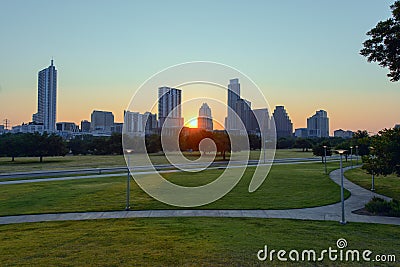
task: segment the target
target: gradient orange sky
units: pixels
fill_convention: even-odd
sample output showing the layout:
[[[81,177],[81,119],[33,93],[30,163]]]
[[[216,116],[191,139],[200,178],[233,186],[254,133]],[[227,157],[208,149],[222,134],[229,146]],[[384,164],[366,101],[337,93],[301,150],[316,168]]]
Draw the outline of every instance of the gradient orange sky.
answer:
[[[48,66],[53,56],[58,70],[58,96],[57,121],[72,121],[78,123],[84,119],[90,120],[90,114],[94,109],[112,111],[117,121],[122,122],[123,113],[136,89],[150,76],[167,67],[184,62],[200,60],[218,62],[232,66],[250,77],[261,89],[272,108],[277,105],[285,105],[295,128],[305,127],[307,118],[320,109],[326,110],[330,119],[330,133],[339,128],[353,130],[366,129],[372,132],[391,127],[400,122],[400,83],[391,83],[386,76],[387,71],[374,64],[369,64],[359,53],[368,30],[375,26],[377,22],[390,16],[389,6],[393,1],[367,1],[363,0],[327,2],[323,1],[302,0],[300,6],[288,1],[238,1],[234,4],[227,0],[184,3],[180,1],[122,1],[117,5],[99,1],[95,3],[75,1],[61,2],[50,1],[36,2],[2,1],[0,56],[0,120],[9,119],[13,125],[31,121],[32,114],[36,112],[37,90],[37,72]],[[200,106],[194,106],[183,111],[186,121],[196,115]],[[222,120],[227,110],[212,110],[215,119]],[[149,95],[155,102],[157,95],[157,87]],[[243,86],[242,96],[252,101]],[[167,14],[168,20],[159,20]]]

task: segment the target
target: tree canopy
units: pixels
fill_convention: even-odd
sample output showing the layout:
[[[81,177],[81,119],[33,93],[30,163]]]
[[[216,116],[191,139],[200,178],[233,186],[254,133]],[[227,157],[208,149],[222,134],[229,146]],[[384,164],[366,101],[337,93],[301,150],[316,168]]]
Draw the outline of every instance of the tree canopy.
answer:
[[[387,75],[392,82],[399,81],[400,77],[400,1],[396,1],[391,7],[392,11],[392,17],[384,21],[380,21],[376,26],[366,34],[371,37],[363,43],[364,47],[360,52],[360,54],[366,57],[369,62],[377,62],[381,67],[388,68],[390,72]]]
[[[372,174],[381,175],[385,176],[394,173],[400,176],[400,129],[398,128],[396,129],[385,129],[379,132],[378,135],[373,137],[371,143],[371,155],[364,156],[363,160],[365,165],[362,167]]]

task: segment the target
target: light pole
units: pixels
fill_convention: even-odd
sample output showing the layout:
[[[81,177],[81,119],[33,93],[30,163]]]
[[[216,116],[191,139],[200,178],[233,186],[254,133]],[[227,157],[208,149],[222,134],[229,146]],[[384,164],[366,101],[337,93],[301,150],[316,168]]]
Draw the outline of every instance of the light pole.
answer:
[[[374,170],[375,164],[374,160],[375,158],[374,149],[375,149],[374,147],[370,147],[372,160],[372,182],[371,191],[373,192],[375,191],[374,180],[375,175],[374,174]]]
[[[326,162],[327,158],[326,159],[327,155],[327,146],[325,145],[323,146],[324,150],[324,163],[325,167],[324,165],[325,170],[325,174],[327,174],[327,160]]]
[[[350,154],[351,168],[353,168],[352,156],[353,152],[353,146],[350,147],[351,151]]]
[[[355,146],[356,150],[356,163],[358,166],[358,145]]]
[[[340,167],[341,185],[341,199],[342,217],[340,222],[342,225],[346,224],[345,218],[344,201],[344,193],[343,176],[343,172],[342,157],[345,152],[348,152],[345,150],[336,150],[337,154],[338,152],[340,156]]]
[[[130,210],[130,153],[134,152],[133,151],[132,149],[126,149],[127,161],[127,182],[126,199],[126,205],[125,210],[128,211]]]

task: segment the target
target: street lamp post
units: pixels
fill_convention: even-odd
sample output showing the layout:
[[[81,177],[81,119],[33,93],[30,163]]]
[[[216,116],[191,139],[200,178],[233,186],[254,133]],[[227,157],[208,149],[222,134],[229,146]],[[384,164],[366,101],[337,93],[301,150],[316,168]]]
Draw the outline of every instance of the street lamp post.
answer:
[[[353,146],[351,146],[350,149],[351,149],[350,154],[351,168],[353,168],[352,156],[353,152]]]
[[[130,149],[126,149],[127,161],[127,181],[126,198],[126,205],[125,210],[128,211],[130,210],[130,153],[131,153],[134,151]]]
[[[327,155],[327,147],[326,145],[322,146],[324,147],[324,162],[325,174],[327,174],[327,160],[326,162],[327,158],[326,159]]]
[[[344,189],[343,180],[344,180],[343,176],[343,172],[342,157],[345,152],[348,152],[345,150],[338,150],[335,152],[339,153],[340,157],[340,167],[341,185],[341,201],[342,217],[340,222],[342,225],[346,224],[345,218],[344,201]]]
[[[374,160],[375,158],[374,151],[374,147],[370,147],[372,160],[372,179],[371,183],[372,183],[371,187],[371,191],[373,192],[375,191],[374,178],[375,178],[374,171],[375,164]]]
[[[355,146],[356,150],[356,165],[358,165],[358,145]]]

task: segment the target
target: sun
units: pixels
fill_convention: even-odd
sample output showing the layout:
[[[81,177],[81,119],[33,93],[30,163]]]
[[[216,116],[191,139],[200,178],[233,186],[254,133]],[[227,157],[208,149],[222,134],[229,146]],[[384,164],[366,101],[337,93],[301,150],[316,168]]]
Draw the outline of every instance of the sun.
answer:
[[[191,128],[196,128],[198,127],[197,118],[193,118],[191,119],[185,123],[185,126]]]

